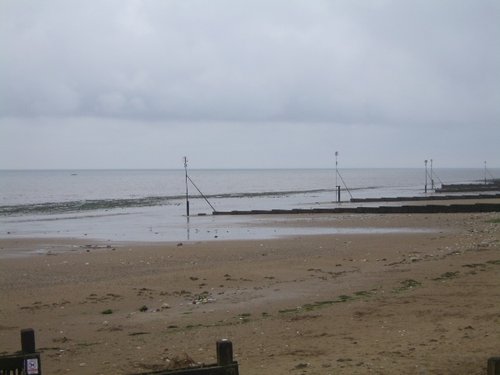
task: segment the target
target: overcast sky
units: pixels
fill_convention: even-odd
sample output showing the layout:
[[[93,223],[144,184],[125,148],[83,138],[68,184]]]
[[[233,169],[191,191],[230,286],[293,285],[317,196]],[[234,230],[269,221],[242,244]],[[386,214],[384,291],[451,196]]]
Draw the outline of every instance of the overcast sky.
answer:
[[[424,159],[433,158],[435,167],[482,167],[485,160],[492,167],[500,167],[500,4],[497,0],[169,0],[0,0],[0,168],[182,168],[182,157],[187,154],[192,168],[332,167],[336,150],[342,167],[422,167]]]

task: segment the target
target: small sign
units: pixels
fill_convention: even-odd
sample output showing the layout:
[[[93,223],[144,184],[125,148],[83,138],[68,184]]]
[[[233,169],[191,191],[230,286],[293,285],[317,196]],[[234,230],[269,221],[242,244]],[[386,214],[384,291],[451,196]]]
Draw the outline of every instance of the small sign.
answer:
[[[31,375],[38,375],[39,373],[39,368],[38,359],[36,358],[32,358],[30,359],[26,359],[26,374]]]

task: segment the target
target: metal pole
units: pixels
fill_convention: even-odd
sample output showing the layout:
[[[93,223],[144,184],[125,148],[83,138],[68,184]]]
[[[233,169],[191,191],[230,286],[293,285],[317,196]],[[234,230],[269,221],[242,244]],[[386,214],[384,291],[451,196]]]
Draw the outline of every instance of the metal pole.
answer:
[[[187,164],[187,157],[184,157],[185,178],[185,186],[186,204],[186,212],[188,218],[190,216],[189,209],[189,202],[188,183]]]
[[[433,159],[430,159],[430,173],[431,185],[431,189],[434,190],[434,186],[433,169]]]
[[[425,185],[424,190],[426,194],[427,192],[427,182],[428,178],[427,169],[428,160],[427,159],[424,161],[425,167]]]
[[[338,174],[339,176],[338,169],[338,151],[336,151],[335,154],[335,165],[336,169],[335,180],[335,186],[337,190],[337,203],[340,203],[341,199],[340,192],[340,186],[338,183]]]
[[[487,163],[488,162],[484,161],[484,183],[487,184]]]

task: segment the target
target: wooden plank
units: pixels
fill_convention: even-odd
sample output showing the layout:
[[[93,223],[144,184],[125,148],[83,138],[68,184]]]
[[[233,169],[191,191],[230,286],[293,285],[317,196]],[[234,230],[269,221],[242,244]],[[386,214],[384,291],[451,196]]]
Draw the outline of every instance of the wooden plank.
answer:
[[[236,361],[232,363],[224,366],[214,365],[210,366],[186,369],[171,370],[167,370],[136,374],[139,375],[239,375],[238,365]]]
[[[163,370],[152,372],[137,374],[138,375],[239,375],[238,363],[233,360],[233,351],[232,342],[226,339],[217,341],[216,345],[217,359],[217,364],[193,368],[188,368],[173,370]]]

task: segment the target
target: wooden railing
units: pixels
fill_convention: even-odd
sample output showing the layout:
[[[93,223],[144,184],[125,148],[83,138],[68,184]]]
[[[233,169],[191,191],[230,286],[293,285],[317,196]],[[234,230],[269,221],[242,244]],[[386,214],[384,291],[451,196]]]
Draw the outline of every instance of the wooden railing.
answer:
[[[41,366],[40,355],[37,351],[36,353],[34,329],[23,329],[21,332],[21,351],[10,355],[0,356],[0,375],[42,375]]]
[[[220,340],[216,342],[217,364],[199,366],[199,367],[170,370],[162,370],[153,372],[141,373],[135,375],[239,375],[238,364],[237,362],[233,360],[233,350],[231,341],[227,340]]]
[[[33,329],[23,329],[21,332],[21,351],[13,354],[0,356],[0,375],[42,375],[40,353],[36,351],[35,342],[35,335]],[[205,365],[192,368],[187,368],[140,373],[134,375],[239,375],[238,363],[233,360],[233,349],[231,341],[227,340],[220,340],[216,342],[217,364]],[[500,357],[490,357],[487,362],[487,375],[500,375]]]

